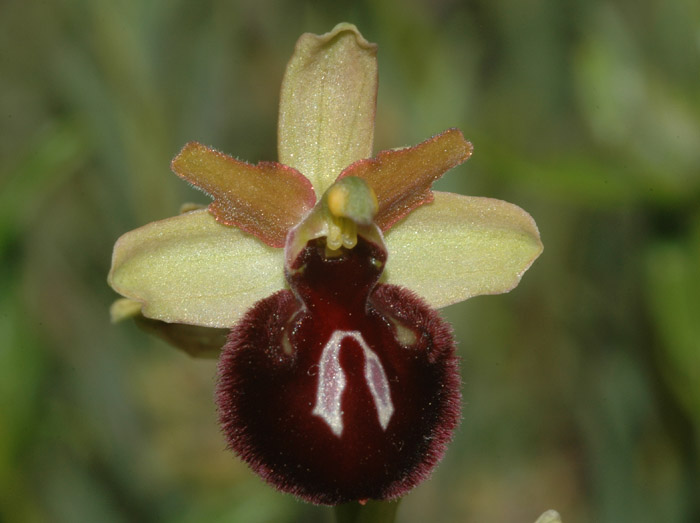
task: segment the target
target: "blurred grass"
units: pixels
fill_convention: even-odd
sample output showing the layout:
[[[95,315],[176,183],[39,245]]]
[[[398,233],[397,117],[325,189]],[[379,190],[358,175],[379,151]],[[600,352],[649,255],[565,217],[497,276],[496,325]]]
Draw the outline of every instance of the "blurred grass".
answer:
[[[450,126],[460,127],[475,145],[474,158],[439,182],[439,189],[506,199],[530,211],[540,227],[546,251],[510,296],[476,298],[444,312],[455,325],[463,361],[464,421],[439,471],[401,503],[398,521],[532,521],[547,508],[557,508],[566,522],[687,522],[700,520],[700,27],[698,2],[616,1],[363,1],[348,7],[317,2],[225,2],[66,0],[44,3],[6,0],[0,9],[0,477],[0,521],[225,521],[258,522],[329,521],[330,513],[273,492],[223,449],[212,401],[215,363],[192,360],[128,325],[110,326],[107,309],[114,295],[105,283],[113,241],[124,231],[177,212],[181,201],[205,201],[169,172],[169,161],[186,141],[198,140],[250,161],[274,159],[278,85],[295,40],[303,31],[324,32],[343,19],[357,24],[368,39],[380,44],[380,82],[376,149],[415,143]]]

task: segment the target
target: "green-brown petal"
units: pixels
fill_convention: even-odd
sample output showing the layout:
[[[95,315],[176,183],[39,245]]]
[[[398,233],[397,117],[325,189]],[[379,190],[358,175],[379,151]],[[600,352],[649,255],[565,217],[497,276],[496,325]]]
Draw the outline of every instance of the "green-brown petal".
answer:
[[[237,227],[257,237],[270,246],[283,247],[288,230],[298,223],[301,219],[314,205],[316,198],[310,182],[293,168],[273,162],[262,162],[254,165],[243,162],[196,142],[189,142],[171,163],[172,170],[179,176],[201,189],[215,199],[208,208],[219,223]]]
[[[278,130],[278,158],[281,163],[295,168],[310,180],[318,196],[322,195],[345,167],[354,162],[372,156],[377,83],[376,45],[366,41],[354,25],[344,23],[338,25],[330,32],[323,35],[304,34],[299,39],[285,73],[281,91]]]
[[[433,200],[431,185],[448,170],[464,162],[471,156],[473,148],[470,142],[466,141],[459,129],[450,129],[442,133],[412,147],[383,151],[375,158],[361,160],[345,169],[339,178],[354,176],[365,179],[375,192],[379,206],[375,222],[383,231],[387,231],[390,227],[417,207]]]
[[[512,204],[494,199],[464,196],[450,193],[434,192],[434,202],[418,208],[397,224],[385,236],[389,254],[384,277],[385,282],[409,288],[435,308],[443,307],[477,295],[506,293],[518,284],[522,275],[540,254],[543,248],[535,222],[527,212]]]

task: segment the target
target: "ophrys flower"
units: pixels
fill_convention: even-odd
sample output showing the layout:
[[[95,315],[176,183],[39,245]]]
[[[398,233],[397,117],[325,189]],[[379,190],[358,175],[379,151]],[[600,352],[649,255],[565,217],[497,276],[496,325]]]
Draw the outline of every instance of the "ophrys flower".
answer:
[[[442,455],[458,421],[460,397],[454,344],[449,327],[433,310],[477,295],[505,292],[513,288],[542,249],[537,228],[529,215],[514,205],[495,200],[432,192],[430,187],[445,171],[467,160],[473,149],[458,130],[451,129],[414,147],[385,151],[371,159],[376,95],[376,49],[350,24],[341,24],[325,36],[302,35],[286,71],[281,94],[278,149],[280,163],[247,164],[195,142],[186,145],[171,165],[176,173],[215,198],[208,209],[196,210],[128,232],[116,243],[109,283],[130,301],[119,303],[157,322],[162,331],[180,342],[198,327],[232,328],[221,356],[217,398],[222,426],[231,448],[269,482],[310,502],[329,504],[372,498],[397,498],[427,476]]]

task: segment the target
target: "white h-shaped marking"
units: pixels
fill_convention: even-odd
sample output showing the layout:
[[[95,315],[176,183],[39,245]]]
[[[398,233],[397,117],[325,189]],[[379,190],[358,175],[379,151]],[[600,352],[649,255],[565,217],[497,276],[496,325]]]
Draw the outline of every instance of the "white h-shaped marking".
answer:
[[[383,430],[386,429],[394,411],[388,380],[378,356],[369,347],[359,331],[345,331],[335,330],[323,349],[319,362],[319,374],[316,401],[312,414],[320,417],[325,421],[336,436],[341,437],[343,430],[343,426],[341,406],[341,397],[347,383],[344,372],[340,365],[339,358],[342,341],[347,337],[351,337],[359,344],[363,351],[365,360],[364,375],[375,404],[379,422]]]

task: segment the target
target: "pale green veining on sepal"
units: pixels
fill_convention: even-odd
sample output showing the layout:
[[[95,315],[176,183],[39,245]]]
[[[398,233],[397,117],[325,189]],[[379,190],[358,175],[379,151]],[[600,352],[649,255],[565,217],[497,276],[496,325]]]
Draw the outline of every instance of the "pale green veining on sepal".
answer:
[[[418,208],[392,228],[385,236],[389,257],[382,281],[410,288],[434,307],[439,308],[479,295],[505,293],[517,286],[523,274],[543,250],[536,224],[530,215],[515,205],[495,199],[470,197],[449,193],[434,192],[435,200]]]
[[[113,288],[125,297],[141,303],[144,316],[161,321],[214,327],[232,327],[255,302],[285,287],[283,268],[283,250],[267,246],[256,238],[233,227],[222,226],[205,210],[198,210],[152,223],[125,234],[116,243],[108,281]]]

